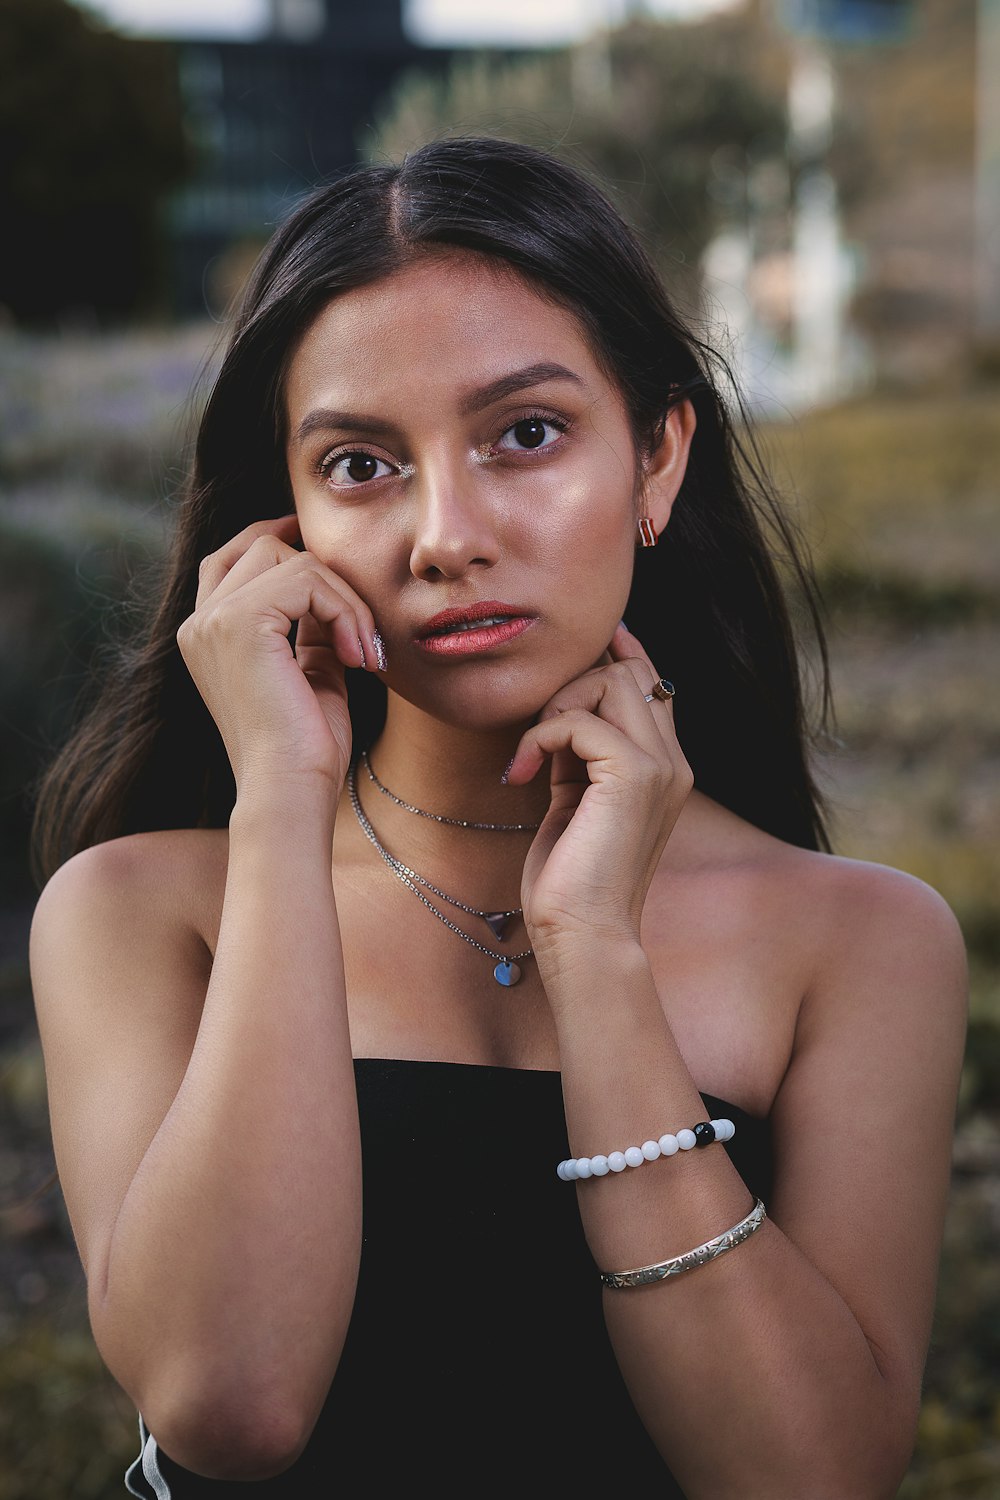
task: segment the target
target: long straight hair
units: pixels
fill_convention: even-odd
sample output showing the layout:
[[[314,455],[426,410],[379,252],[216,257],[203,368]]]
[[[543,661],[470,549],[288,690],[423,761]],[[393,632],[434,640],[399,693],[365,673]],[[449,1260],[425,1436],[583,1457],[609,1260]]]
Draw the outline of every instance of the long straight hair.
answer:
[[[249,279],[201,422],[195,457],[154,604],[140,632],[103,660],[91,706],[36,785],[31,868],[39,886],[76,851],[127,833],[166,827],[226,827],[235,801],[235,784],[221,737],[180,656],[175,633],[195,607],[199,562],[253,521],[278,517],[294,508],[284,456],[283,384],[290,353],[321,309],[340,294],[387,276],[420,256],[461,249],[510,268],[577,317],[603,370],[622,393],[638,453],[653,451],[674,405],[689,398],[698,417],[686,472],[659,546],[638,551],[625,619],[676,689],[675,728],[700,790],[763,830],[800,847],[830,851],[824,800],[809,762],[832,708],[821,599],[805,545],[771,485],[729,363],[686,326],[634,230],[587,172],[536,148],[492,138],[460,137],[428,143],[397,164],[356,168],[310,195],[277,230]],[[372,743],[385,719],[385,689],[368,674],[349,673],[349,701],[356,747]],[[808,724],[793,605],[814,633],[822,672],[817,725]]]

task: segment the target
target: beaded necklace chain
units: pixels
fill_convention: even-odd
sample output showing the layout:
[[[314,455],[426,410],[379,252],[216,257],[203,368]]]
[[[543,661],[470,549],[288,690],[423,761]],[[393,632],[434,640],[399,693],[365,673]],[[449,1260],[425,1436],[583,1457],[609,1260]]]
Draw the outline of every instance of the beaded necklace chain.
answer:
[[[503,941],[508,919],[521,913],[522,907],[494,912],[475,909],[442,891],[390,853],[380,842],[360,803],[357,791],[355,767],[352,763],[347,778],[348,791],[355,814],[363,831],[390,869],[446,927],[477,949],[496,961],[493,973],[498,984],[507,987],[516,984],[522,975],[517,960],[534,956],[531,948],[512,955],[506,955],[488,948],[453,923],[424,895],[418,886],[423,886],[455,907],[484,920],[497,939]],[[480,825],[465,823],[461,826],[501,828],[528,827],[533,825]],[[458,823],[462,820],[439,818],[433,814],[422,814],[443,822]],[[423,810],[408,808],[419,813]],[[367,766],[370,776],[375,779]]]

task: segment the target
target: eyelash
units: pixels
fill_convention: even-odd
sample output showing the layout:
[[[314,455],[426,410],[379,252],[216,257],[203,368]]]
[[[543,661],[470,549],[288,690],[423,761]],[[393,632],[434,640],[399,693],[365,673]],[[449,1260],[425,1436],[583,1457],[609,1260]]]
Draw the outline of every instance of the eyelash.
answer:
[[[500,434],[497,441],[522,423],[536,421],[555,428],[560,434],[565,434],[570,425],[568,421],[543,410],[530,410],[520,415],[512,422],[507,425]],[[522,449],[522,453],[533,453],[547,450],[543,449]],[[554,443],[545,445],[547,449],[558,445]],[[508,452],[515,451],[507,449],[502,451]]]
[[[366,449],[358,447],[343,447],[329,451],[319,462],[316,469],[317,476],[328,483],[331,471],[340,460],[356,456],[372,458],[379,463],[389,462]],[[554,428],[562,435],[571,427],[569,421],[542,410],[529,410],[519,415],[499,433],[497,442],[523,422],[537,421]],[[556,441],[538,449],[521,449],[521,454],[528,455],[547,451],[559,445]],[[340,487],[360,489],[374,483],[375,478]],[[504,453],[516,452],[518,450],[504,449]]]

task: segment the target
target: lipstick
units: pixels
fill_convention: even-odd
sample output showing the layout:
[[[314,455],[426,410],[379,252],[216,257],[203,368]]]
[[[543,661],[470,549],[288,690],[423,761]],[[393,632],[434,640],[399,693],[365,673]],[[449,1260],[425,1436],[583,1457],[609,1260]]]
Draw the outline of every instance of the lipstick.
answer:
[[[416,645],[433,655],[463,656],[493,649],[522,634],[538,617],[529,608],[496,599],[490,599],[445,609],[428,619],[417,632]]]

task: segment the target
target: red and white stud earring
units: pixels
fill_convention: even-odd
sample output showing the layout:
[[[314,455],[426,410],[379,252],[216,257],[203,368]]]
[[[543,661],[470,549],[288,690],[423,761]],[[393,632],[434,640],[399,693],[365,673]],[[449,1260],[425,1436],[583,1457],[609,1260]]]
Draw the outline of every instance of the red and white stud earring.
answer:
[[[644,547],[654,547],[657,543],[657,532],[651,518],[647,516],[639,518],[638,525],[639,543]]]

